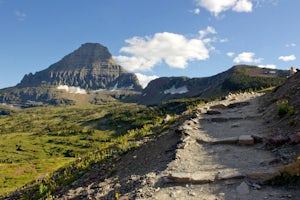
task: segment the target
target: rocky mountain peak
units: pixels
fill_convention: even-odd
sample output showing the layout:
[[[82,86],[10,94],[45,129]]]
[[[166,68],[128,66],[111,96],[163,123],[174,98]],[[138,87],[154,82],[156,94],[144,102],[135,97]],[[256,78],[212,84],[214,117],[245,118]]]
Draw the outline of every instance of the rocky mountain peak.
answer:
[[[70,54],[66,56],[59,62],[50,67],[55,68],[74,68],[91,67],[96,64],[102,64],[117,65],[117,63],[113,60],[112,56],[107,47],[104,46],[98,43],[87,43],[80,45],[82,46]]]
[[[136,90],[140,90],[142,89],[135,74],[129,73],[114,61],[112,56],[107,47],[97,43],[86,43],[81,45],[78,49],[67,55],[61,60],[44,70],[26,75],[18,86],[21,87],[25,87],[45,85],[52,86],[65,85],[79,87],[85,89],[90,89],[94,90],[101,89],[108,89],[115,88],[116,84],[118,88]]]

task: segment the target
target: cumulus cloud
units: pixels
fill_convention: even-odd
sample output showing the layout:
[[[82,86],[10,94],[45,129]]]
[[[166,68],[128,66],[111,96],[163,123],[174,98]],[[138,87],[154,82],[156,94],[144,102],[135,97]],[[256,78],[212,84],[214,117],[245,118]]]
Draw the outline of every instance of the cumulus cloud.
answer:
[[[163,62],[167,64],[169,67],[185,69],[188,63],[189,62],[195,60],[205,60],[209,58],[210,51],[214,49],[211,44],[212,40],[205,37],[209,34],[215,34],[216,32],[213,27],[206,27],[208,28],[199,32],[199,36],[192,38],[187,38],[186,36],[174,33],[166,32],[161,33],[157,33],[153,36],[139,37],[135,37],[128,39],[125,41],[128,45],[120,49],[120,52],[127,54],[114,57],[117,61],[129,71],[150,71],[154,66]]]
[[[147,86],[149,82],[155,79],[159,78],[159,77],[155,75],[149,76],[139,73],[135,73],[135,74],[137,77],[139,81],[139,82],[142,86],[144,88]]]
[[[248,0],[239,0],[232,9],[233,11],[240,12],[252,12],[252,6],[253,8],[252,2],[251,2]]]
[[[248,63],[259,63],[264,59],[260,58],[255,58],[255,53],[251,52],[244,52],[240,53],[237,57],[234,58],[233,62],[238,63],[243,63],[241,62]]]
[[[253,4],[251,0],[194,0],[198,6],[200,6],[204,8],[210,12],[215,16],[217,17],[219,14],[228,10],[232,10],[236,12],[252,12],[253,6]]]
[[[17,10],[15,11],[14,12],[15,17],[16,16],[19,21],[24,21],[27,16],[25,13]]]
[[[229,57],[232,57],[236,54],[233,52],[228,52],[225,54]]]
[[[296,60],[296,56],[294,55],[291,55],[287,56],[282,56],[278,57],[278,59],[284,61],[285,62],[292,61]]]
[[[263,68],[276,69],[276,65],[272,64],[267,64],[265,65],[258,65],[258,67]]]

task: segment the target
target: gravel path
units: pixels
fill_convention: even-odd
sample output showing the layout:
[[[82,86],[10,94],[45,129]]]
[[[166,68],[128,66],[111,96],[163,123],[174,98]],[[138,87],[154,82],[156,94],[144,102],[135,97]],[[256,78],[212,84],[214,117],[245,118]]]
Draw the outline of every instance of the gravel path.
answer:
[[[263,124],[263,120],[258,110],[260,94],[252,93],[246,93],[237,95],[230,95],[225,100],[212,102],[198,109],[191,118],[177,124],[167,132],[147,142],[140,148],[117,159],[108,166],[95,166],[87,174],[67,188],[60,191],[54,199],[114,199],[118,198],[122,200],[129,199],[195,199],[199,200],[247,199],[252,200],[268,199],[272,200],[293,199],[300,199],[300,191],[291,188],[273,187],[262,184],[266,180],[278,174],[278,170],[283,164],[273,153],[265,149],[260,139],[268,134],[267,130]]]

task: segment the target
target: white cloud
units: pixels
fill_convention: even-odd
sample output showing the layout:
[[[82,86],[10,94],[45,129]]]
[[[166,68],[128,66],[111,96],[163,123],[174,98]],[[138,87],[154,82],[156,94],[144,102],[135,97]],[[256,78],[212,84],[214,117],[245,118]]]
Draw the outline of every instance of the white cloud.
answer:
[[[15,11],[14,12],[15,17],[16,16],[19,21],[24,21],[27,16],[24,12],[21,12],[17,10]]]
[[[233,11],[240,12],[252,12],[252,6],[253,8],[252,2],[251,2],[248,0],[239,0],[232,9]]]
[[[225,43],[229,41],[227,38],[223,38],[225,39],[220,39],[219,42],[221,43]]]
[[[200,13],[200,9],[198,8],[196,8],[190,12],[194,13],[193,14],[199,15]]]
[[[296,47],[296,44],[294,43],[289,43],[284,46],[288,48],[291,47]]]
[[[229,57],[232,57],[236,54],[233,52],[228,52],[225,54]]]
[[[248,63],[259,63],[264,59],[260,58],[255,58],[255,53],[251,52],[244,52],[240,53],[237,57],[234,58],[233,62],[238,63],[243,63],[241,62]]]
[[[150,71],[156,65],[165,62],[169,66],[175,68],[186,68],[188,62],[195,60],[205,60],[209,58],[209,53],[215,48],[209,43],[214,42],[208,38],[204,38],[209,34],[215,34],[216,32],[213,27],[208,27],[204,30],[199,32],[200,36],[192,38],[188,38],[183,35],[168,32],[158,33],[151,37],[150,36],[142,37],[134,37],[126,40],[127,46],[121,48],[120,51],[122,53],[128,54],[129,56],[122,55],[114,57],[121,65],[129,71]]]
[[[160,77],[153,75],[154,76],[149,76],[139,73],[135,73],[135,74],[137,77],[139,81],[139,82],[142,86],[144,89],[148,84],[149,82]]]
[[[209,34],[217,34],[216,30],[212,27],[210,26],[208,26],[205,30],[201,30],[199,31],[200,39],[204,38]]]
[[[263,68],[276,69],[276,65],[272,64],[267,64],[265,65],[258,65],[258,67]]]
[[[210,12],[215,16],[217,17],[219,14],[228,10],[232,10],[236,12],[252,12],[253,4],[251,0],[193,0],[197,3],[196,4],[206,9]]]
[[[285,62],[292,61],[296,60],[296,56],[294,55],[291,55],[287,56],[282,56],[278,57],[278,59],[284,61]]]

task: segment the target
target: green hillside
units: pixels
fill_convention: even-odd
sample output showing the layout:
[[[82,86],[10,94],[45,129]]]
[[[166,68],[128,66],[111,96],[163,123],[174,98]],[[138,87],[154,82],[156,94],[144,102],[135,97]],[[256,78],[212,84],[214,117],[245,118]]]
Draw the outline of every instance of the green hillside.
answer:
[[[158,109],[141,106],[135,104],[113,103],[100,104],[102,105],[77,106],[43,107],[18,110],[0,116],[0,196],[12,191],[38,178],[51,176],[54,171],[75,161],[78,163],[79,172],[89,165],[89,162],[96,160],[96,158],[88,158],[79,163],[78,159],[86,157],[91,153],[97,155],[102,152],[109,154],[107,150],[114,146],[121,152],[131,148],[135,145],[132,141],[133,138],[137,138],[145,135],[152,134],[151,129],[154,125],[160,124],[162,120],[162,114]],[[68,183],[68,178],[72,179],[72,174],[64,174],[64,182]],[[100,160],[104,158],[100,156]]]

